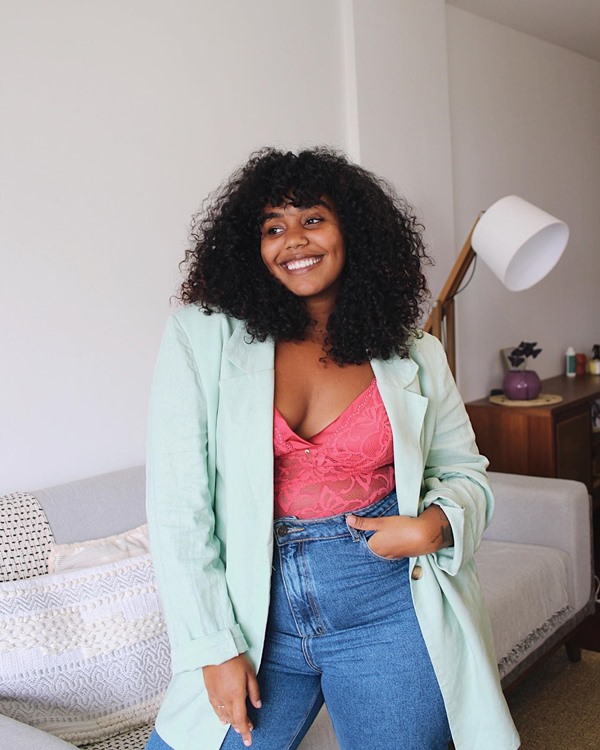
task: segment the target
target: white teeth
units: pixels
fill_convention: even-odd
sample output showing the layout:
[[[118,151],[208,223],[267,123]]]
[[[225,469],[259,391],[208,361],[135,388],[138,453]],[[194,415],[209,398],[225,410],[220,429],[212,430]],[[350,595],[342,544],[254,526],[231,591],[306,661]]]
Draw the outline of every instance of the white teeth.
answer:
[[[286,268],[286,269],[291,271],[309,267],[315,265],[321,261],[321,257],[308,258],[291,261],[283,264]]]

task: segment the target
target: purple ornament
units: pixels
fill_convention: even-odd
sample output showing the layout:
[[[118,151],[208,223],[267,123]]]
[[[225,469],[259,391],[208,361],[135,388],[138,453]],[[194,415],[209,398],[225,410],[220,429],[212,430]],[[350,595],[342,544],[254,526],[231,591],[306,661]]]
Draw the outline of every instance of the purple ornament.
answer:
[[[503,387],[505,395],[508,399],[515,400],[529,400],[537,398],[541,391],[542,386],[540,378],[535,371],[523,370],[511,370],[506,373],[503,383]]]

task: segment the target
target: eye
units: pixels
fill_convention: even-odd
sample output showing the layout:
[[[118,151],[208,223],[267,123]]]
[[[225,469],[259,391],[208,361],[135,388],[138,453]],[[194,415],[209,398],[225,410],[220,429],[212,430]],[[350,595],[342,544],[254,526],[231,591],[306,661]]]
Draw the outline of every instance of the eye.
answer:
[[[306,222],[307,225],[313,225],[321,223],[324,219],[320,216],[312,216],[307,219]]]
[[[265,228],[263,228],[263,236],[275,236],[280,234],[283,230],[283,228],[279,226],[269,226]]]

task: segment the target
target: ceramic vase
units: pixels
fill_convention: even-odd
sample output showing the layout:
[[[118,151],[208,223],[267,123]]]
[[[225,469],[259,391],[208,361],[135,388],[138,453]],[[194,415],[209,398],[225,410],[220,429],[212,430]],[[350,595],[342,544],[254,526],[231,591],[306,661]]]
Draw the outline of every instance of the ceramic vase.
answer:
[[[509,370],[504,377],[503,386],[504,394],[508,399],[515,400],[529,400],[537,398],[541,391],[542,386],[540,378],[535,371],[523,370]]]

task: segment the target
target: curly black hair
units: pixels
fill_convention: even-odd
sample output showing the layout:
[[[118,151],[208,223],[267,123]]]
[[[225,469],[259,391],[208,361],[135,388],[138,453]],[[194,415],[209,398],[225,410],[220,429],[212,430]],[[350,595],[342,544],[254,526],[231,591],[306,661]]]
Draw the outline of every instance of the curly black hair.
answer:
[[[311,321],[303,302],[272,276],[262,261],[260,250],[260,232],[265,205],[280,206],[286,203],[305,208],[315,205],[326,195],[333,202],[338,214],[346,248],[346,260],[335,308],[328,321],[325,349],[327,356],[337,364],[358,364],[375,358],[388,359],[394,355],[407,357],[412,339],[418,335],[417,326],[428,291],[421,264],[428,259],[422,239],[422,228],[412,209],[385,181],[350,161],[337,151],[322,146],[294,153],[268,148],[256,152],[206,202],[192,224],[192,243],[182,263],[187,275],[181,287],[180,298],[184,303],[198,305],[208,314],[219,311],[244,321],[251,339],[263,341],[270,336],[276,341],[302,340]]]

